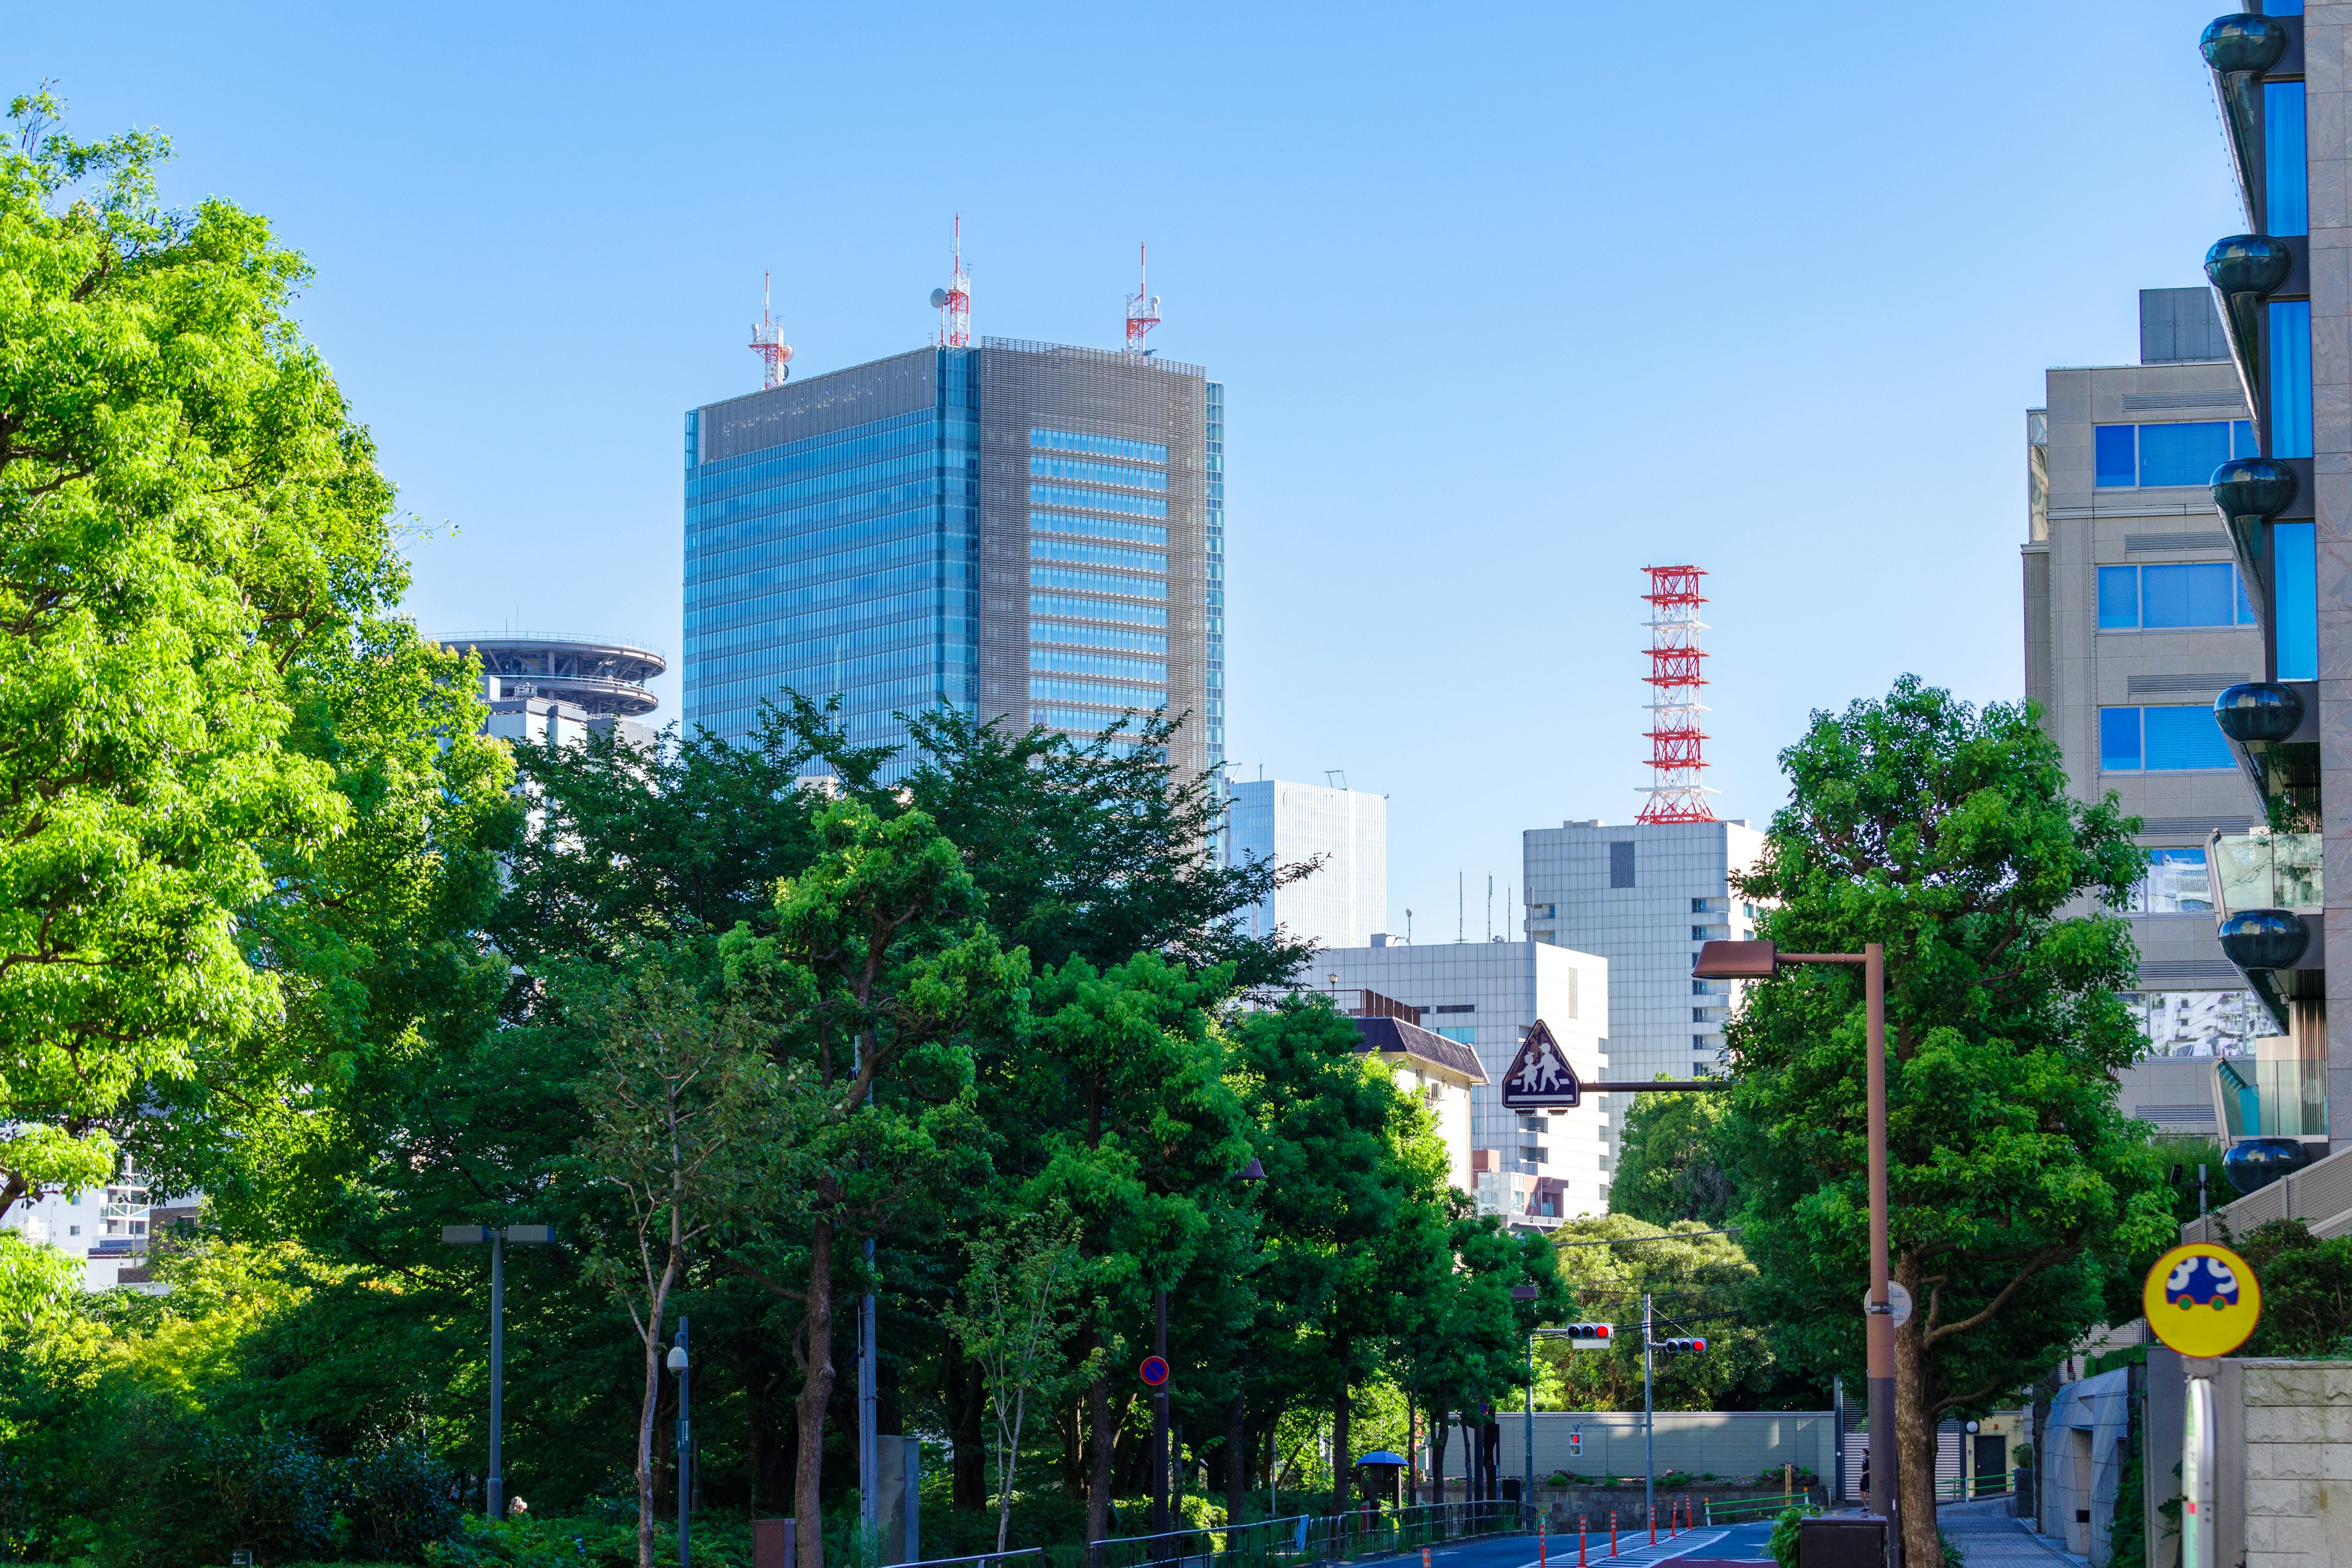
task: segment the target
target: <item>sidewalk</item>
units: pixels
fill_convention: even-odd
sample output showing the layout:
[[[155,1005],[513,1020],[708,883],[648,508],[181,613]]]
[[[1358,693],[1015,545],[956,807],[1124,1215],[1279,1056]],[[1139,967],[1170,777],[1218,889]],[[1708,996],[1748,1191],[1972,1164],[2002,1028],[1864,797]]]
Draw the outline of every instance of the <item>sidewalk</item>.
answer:
[[[2088,1568],[2088,1559],[2064,1552],[2062,1542],[2034,1533],[2027,1523],[2008,1513],[2010,1500],[2001,1497],[1946,1505],[1937,1510],[1938,1527],[1958,1549],[1969,1568]]]

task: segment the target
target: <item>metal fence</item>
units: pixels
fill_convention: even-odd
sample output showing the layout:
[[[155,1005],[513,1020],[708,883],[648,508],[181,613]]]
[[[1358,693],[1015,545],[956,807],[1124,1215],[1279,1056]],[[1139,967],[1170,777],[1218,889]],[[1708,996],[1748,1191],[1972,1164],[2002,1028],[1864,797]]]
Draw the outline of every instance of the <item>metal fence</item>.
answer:
[[[1337,1515],[1298,1515],[1234,1526],[1206,1526],[1141,1536],[1108,1539],[1092,1545],[1049,1548],[1045,1555],[1053,1568],[1298,1568],[1418,1550],[1423,1547],[1478,1537],[1526,1531],[1533,1528],[1529,1511],[1515,1501],[1486,1500],[1426,1504],[1402,1508],[1365,1506]]]

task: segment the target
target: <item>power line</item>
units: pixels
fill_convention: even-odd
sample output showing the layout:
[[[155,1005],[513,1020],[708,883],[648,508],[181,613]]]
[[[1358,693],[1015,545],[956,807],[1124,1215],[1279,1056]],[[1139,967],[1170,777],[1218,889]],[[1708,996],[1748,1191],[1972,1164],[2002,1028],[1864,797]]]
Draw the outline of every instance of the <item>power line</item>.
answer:
[[[1557,1247],[1628,1245],[1644,1242],[1677,1241],[1707,1236],[1738,1235],[1743,1227],[1727,1227],[1723,1229],[1680,1233],[1666,1233],[1652,1236],[1559,1243],[1552,1244]]]

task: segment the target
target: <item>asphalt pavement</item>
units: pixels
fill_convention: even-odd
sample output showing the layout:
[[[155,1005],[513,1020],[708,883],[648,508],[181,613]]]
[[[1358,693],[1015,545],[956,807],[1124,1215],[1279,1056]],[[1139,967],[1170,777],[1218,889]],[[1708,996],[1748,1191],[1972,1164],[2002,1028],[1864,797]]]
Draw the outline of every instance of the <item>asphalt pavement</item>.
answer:
[[[1647,1542],[1647,1532],[1620,1531],[1618,1554],[1610,1556],[1607,1533],[1586,1537],[1581,1559],[1585,1568],[1640,1568],[1672,1562],[1679,1568],[1749,1568],[1767,1560],[1765,1548],[1773,1524],[1768,1520],[1728,1526],[1698,1528],[1662,1537],[1654,1547]],[[1476,1540],[1458,1545],[1432,1548],[1428,1554],[1429,1568],[1578,1568],[1580,1552],[1575,1532],[1552,1533],[1539,1547],[1535,1535],[1521,1534]],[[1416,1552],[1387,1561],[1410,1565],[1420,1558]]]

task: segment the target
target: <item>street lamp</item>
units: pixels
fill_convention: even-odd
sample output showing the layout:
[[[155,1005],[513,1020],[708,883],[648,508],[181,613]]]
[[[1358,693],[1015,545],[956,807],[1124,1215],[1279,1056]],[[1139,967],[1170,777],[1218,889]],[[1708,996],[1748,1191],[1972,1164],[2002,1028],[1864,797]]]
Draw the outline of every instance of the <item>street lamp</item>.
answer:
[[[1695,978],[1768,980],[1787,963],[1860,965],[1864,971],[1865,996],[1870,1291],[1865,1310],[1867,1396],[1874,1459],[1869,1503],[1872,1511],[1887,1521],[1886,1561],[1890,1568],[1901,1568],[1901,1536],[1896,1500],[1898,1458],[1895,1431],[1895,1326],[1889,1285],[1889,1212],[1885,1027],[1885,969],[1883,943],[1867,942],[1860,953],[1782,953],[1769,941],[1705,942],[1691,972]]]
[[[488,1473],[486,1484],[487,1514],[494,1521],[504,1517],[504,1493],[502,1469],[503,1245],[552,1245],[552,1227],[546,1225],[517,1225],[501,1229],[476,1225],[442,1226],[441,1240],[449,1245],[489,1245],[491,1249],[490,1407]]]
[[[677,1518],[679,1568],[690,1568],[689,1525],[692,1477],[692,1441],[689,1407],[688,1320],[682,1314],[673,1345],[666,1358],[667,1369],[677,1377],[678,1401],[675,1444],[677,1459]]]
[[[1525,1417],[1523,1423],[1525,1466],[1522,1503],[1532,1511],[1535,1502],[1533,1448],[1533,1390],[1534,1386],[1533,1352],[1537,1331],[1531,1329],[1528,1339],[1525,1402]],[[1509,1298],[1515,1302],[1522,1301],[1534,1302],[1540,1298],[1540,1288],[1531,1283],[1512,1287]]]

